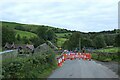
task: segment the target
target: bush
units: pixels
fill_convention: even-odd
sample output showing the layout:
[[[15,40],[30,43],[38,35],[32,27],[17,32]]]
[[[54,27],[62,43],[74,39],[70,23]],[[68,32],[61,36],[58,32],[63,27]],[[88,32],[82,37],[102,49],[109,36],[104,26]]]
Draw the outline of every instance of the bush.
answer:
[[[120,59],[119,57],[115,52],[113,56],[112,54],[108,56],[106,55],[100,55],[96,53],[92,53],[92,59],[93,59],[101,61],[109,62],[110,61],[120,61]]]
[[[50,74],[50,70],[54,69],[55,67],[56,69],[56,66],[55,53],[51,52],[53,51],[49,51],[49,53],[43,53],[46,55],[41,55],[43,54],[39,53],[36,55],[28,57],[23,57],[25,58],[21,57],[18,57],[11,60],[7,60],[3,61],[3,73],[2,71],[3,78],[39,78],[44,76],[45,77],[49,74]],[[48,70],[49,72],[45,72]]]

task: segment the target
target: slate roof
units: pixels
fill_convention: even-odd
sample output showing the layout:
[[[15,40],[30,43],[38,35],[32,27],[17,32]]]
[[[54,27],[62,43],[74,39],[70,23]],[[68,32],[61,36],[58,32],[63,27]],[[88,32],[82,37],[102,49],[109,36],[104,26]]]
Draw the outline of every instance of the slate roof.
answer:
[[[13,44],[15,43],[12,44],[6,43],[4,47],[4,48],[13,49],[18,49],[20,47],[24,49],[28,48],[32,50],[34,50],[34,45],[24,44]]]

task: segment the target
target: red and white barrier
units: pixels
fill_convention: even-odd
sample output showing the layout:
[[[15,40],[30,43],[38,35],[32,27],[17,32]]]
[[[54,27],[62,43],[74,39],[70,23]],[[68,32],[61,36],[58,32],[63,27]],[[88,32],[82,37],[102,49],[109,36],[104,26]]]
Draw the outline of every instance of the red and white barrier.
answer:
[[[62,56],[62,64],[64,61],[64,56]]]
[[[77,58],[85,60],[91,60],[91,54],[89,53],[75,53],[77,54],[73,53],[69,53],[71,54],[65,54],[61,55],[58,59],[57,57],[58,62],[58,66],[61,67],[64,62],[68,59],[73,60]]]
[[[61,67],[61,62],[59,57],[58,60],[58,66]]]

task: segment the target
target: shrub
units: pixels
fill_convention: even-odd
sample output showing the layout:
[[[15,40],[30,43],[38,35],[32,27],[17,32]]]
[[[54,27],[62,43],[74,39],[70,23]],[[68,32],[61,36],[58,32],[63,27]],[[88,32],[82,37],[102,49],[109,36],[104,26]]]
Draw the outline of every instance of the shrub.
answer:
[[[47,75],[43,73],[47,73],[45,72],[46,70],[51,71],[48,69],[52,69],[51,70],[55,68],[56,66],[55,53],[50,50],[49,53],[44,53],[44,55],[43,55],[40,53],[39,53],[36,55],[35,55],[28,57],[18,57],[11,60],[7,60],[3,61],[3,73],[2,71],[3,78],[39,78],[44,75],[45,78]],[[51,72],[46,72],[49,73]]]

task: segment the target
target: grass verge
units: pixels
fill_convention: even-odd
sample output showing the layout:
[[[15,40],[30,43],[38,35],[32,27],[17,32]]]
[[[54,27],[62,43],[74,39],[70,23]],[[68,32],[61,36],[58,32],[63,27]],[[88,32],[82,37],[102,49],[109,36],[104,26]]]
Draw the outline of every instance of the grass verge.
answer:
[[[92,53],[92,59],[104,62],[108,62],[113,61],[120,62],[120,55],[119,57],[117,53],[116,53],[113,55],[108,55],[110,56],[104,55],[100,55],[96,53]]]

